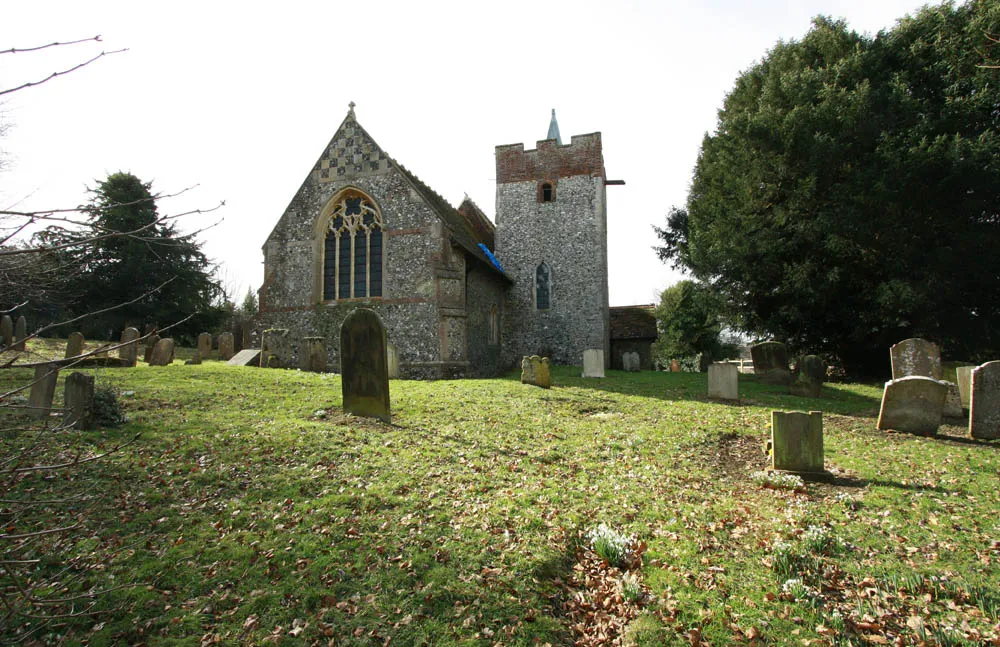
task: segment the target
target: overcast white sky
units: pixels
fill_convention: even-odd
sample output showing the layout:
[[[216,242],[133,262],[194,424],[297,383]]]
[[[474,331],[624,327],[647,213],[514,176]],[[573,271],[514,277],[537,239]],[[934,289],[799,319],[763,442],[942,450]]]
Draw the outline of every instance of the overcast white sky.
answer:
[[[188,231],[221,217],[223,222],[202,236],[206,253],[224,266],[225,280],[242,293],[262,282],[262,243],[346,114],[349,101],[355,101],[358,120],[384,149],[456,206],[467,192],[492,219],[495,213],[494,146],[522,142],[530,149],[546,134],[551,108],[556,108],[564,143],[574,134],[602,131],[607,177],[628,182],[608,189],[610,290],[611,305],[653,303],[661,290],[682,278],[655,258],[653,224],[661,225],[670,206],[684,204],[701,140],[715,126],[716,113],[740,72],[758,60],[779,40],[801,39],[817,14],[843,18],[857,31],[875,33],[926,3],[913,0],[734,0],[619,2],[505,0],[499,3],[422,1],[230,2],[18,2],[4,8],[0,31],[0,50],[101,35],[104,42],[36,53],[0,54],[0,88],[9,88],[66,68],[103,50],[129,48],[68,76],[10,95],[0,108],[11,128],[0,144],[9,166],[0,176],[0,208],[37,209],[72,206],[86,202],[86,187],[118,170],[131,171],[165,194],[196,185],[187,195],[160,203],[161,214],[227,203],[214,214],[187,219]]]

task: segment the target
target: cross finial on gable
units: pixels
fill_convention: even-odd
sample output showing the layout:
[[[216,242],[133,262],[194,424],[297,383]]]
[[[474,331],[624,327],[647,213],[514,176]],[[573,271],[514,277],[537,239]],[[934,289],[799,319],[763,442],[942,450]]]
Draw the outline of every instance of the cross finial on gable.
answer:
[[[355,117],[354,110],[356,103],[352,101],[349,104],[349,117],[353,118]]]

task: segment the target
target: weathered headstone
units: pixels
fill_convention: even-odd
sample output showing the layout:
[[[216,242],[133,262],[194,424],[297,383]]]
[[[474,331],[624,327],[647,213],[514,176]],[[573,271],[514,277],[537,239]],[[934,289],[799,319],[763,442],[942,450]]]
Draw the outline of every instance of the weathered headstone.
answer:
[[[942,372],[939,346],[932,342],[918,338],[912,338],[901,341],[890,348],[890,354],[893,380],[910,376],[921,376],[941,380]]]
[[[154,349],[161,339],[158,334],[151,334],[146,339],[146,343],[144,351],[144,361],[148,364],[151,362]]]
[[[286,367],[289,358],[288,329],[268,329],[263,332],[262,339],[262,345],[260,361],[260,366],[264,368],[282,368]]]
[[[631,372],[638,372],[640,369],[640,358],[638,352],[626,352],[622,354],[623,370]]]
[[[83,348],[85,340],[81,332],[73,332],[68,336],[66,349],[65,358],[77,357],[83,353]]]
[[[227,361],[231,359],[235,353],[234,348],[234,335],[230,332],[224,332],[219,335],[218,342],[218,359],[222,361]]]
[[[228,365],[241,366],[260,366],[260,361],[261,351],[258,349],[244,349],[235,354],[227,363]]]
[[[929,377],[915,375],[887,381],[885,385],[877,426],[878,429],[891,429],[923,435],[935,435],[941,422],[944,403],[947,393],[947,384]]]
[[[750,350],[754,367],[754,373],[759,376],[761,382],[769,384],[781,384],[786,385],[791,382],[791,374],[789,367],[786,347],[782,342],[770,341],[752,346]]]
[[[122,334],[122,342],[124,345],[119,348],[119,356],[120,362],[123,367],[132,367],[136,366],[137,360],[138,345],[139,331],[133,327],[126,327]]]
[[[212,348],[212,334],[204,332],[199,335],[197,341],[197,350],[200,355],[201,359],[206,359],[210,356]]]
[[[822,387],[826,374],[826,364],[820,357],[813,355],[807,355],[799,363],[799,371],[795,380],[790,386],[790,393],[798,396],[818,398],[821,393]]]
[[[727,363],[713,363],[708,366],[708,397],[723,400],[738,400],[738,369],[736,365]]]
[[[166,366],[172,363],[174,359],[174,340],[171,338],[163,338],[158,341],[153,349],[149,362],[149,366]]]
[[[953,382],[945,381],[947,388],[947,392],[942,412],[944,417],[956,418],[960,418],[964,416],[964,411],[962,406],[960,393],[957,384]]]
[[[1000,439],[1000,361],[991,361],[973,369],[971,373],[969,428],[970,436],[974,438],[987,439]]]
[[[375,311],[360,307],[350,314],[342,324],[340,334],[340,359],[342,378],[343,405],[345,413],[381,419],[386,422],[391,422],[388,369],[385,328]]]
[[[956,368],[956,380],[962,407],[966,410],[970,408],[971,400],[971,384],[972,370],[976,367],[972,366],[961,366]]]
[[[806,476],[818,476],[828,474],[824,467],[823,430],[822,413],[818,411],[803,412],[799,411],[786,412],[782,411],[772,411],[771,421],[772,427],[771,445],[772,449],[772,469],[794,473]]]
[[[16,321],[14,328],[14,341],[12,347],[13,350],[22,351],[22,352],[26,350],[27,325],[25,317],[22,314]]]
[[[670,363],[670,372],[681,372],[679,361],[676,359],[672,359]]]
[[[398,352],[394,344],[387,342],[387,352],[388,374],[389,379],[399,379],[400,375]]]
[[[0,319],[0,347],[5,348],[13,344],[14,334],[13,332],[14,328],[13,321],[8,314],[4,314]]]
[[[28,416],[35,419],[43,419],[50,413],[58,375],[59,364],[50,363],[35,366],[34,379],[30,390]]]
[[[544,388],[551,388],[551,365],[549,357],[541,357],[537,355],[523,356],[521,365],[522,371],[520,379],[521,383],[535,385]]]
[[[196,350],[191,358],[185,361],[185,365],[202,365],[202,357],[200,351]]]
[[[240,345],[238,350],[251,349],[253,345],[251,322],[248,320],[243,320],[240,325]]]
[[[583,370],[582,377],[587,378],[605,378],[604,363],[604,353],[603,349],[586,349],[583,353]]]
[[[326,372],[327,360],[325,337],[305,337],[299,352],[300,367],[302,371],[321,373]]]
[[[93,416],[95,376],[74,372],[66,378],[64,386],[64,406],[66,410],[64,423],[68,425],[75,425],[76,429],[84,430],[93,428],[94,424]]]

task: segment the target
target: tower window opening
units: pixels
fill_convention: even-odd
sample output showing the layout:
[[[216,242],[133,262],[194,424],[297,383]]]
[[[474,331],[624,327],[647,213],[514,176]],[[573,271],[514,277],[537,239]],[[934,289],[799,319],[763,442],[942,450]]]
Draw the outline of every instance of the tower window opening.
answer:
[[[542,202],[552,202],[554,199],[554,192],[552,184],[548,183],[543,183],[541,186],[540,197]]]

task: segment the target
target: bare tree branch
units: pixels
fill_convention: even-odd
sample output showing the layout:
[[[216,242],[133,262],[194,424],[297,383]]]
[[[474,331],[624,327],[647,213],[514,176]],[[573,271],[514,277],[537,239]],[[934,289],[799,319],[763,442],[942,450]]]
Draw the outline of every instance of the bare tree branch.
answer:
[[[51,73],[49,76],[39,81],[32,82],[28,82],[19,86],[5,90],[0,90],[0,96],[28,88],[40,85],[57,77],[65,75],[82,68],[106,56],[124,52],[129,50],[126,48],[112,51],[104,51],[90,59],[65,70]]]
[[[101,42],[101,35],[96,35],[94,37],[64,42],[55,42],[45,45],[26,48],[13,48],[6,50],[0,50],[0,54],[11,54],[37,51],[53,47],[62,46],[66,46],[88,42]]]

